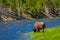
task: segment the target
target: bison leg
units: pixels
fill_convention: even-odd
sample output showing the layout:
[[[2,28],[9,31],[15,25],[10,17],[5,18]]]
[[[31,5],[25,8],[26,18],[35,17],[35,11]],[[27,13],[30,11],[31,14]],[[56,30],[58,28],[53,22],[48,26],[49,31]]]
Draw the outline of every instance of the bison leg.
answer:
[[[40,30],[40,29],[39,27],[37,32],[41,31]]]
[[[42,29],[44,33],[45,25],[46,24],[44,24]]]

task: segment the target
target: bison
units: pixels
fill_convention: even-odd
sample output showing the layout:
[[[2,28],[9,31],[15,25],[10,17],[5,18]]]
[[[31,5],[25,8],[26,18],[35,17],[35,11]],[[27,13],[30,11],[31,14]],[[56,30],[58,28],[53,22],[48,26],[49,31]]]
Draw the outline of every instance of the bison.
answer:
[[[43,30],[44,32],[45,27],[45,23],[43,22],[35,22],[33,29],[34,32],[40,32],[38,31]]]

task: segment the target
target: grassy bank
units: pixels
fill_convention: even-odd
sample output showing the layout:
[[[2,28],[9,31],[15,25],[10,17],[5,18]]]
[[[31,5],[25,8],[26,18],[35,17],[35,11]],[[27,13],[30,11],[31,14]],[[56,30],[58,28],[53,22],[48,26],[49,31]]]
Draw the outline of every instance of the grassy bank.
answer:
[[[42,33],[42,30],[39,32],[34,33],[34,32],[29,33],[29,34],[31,37],[31,39],[29,40],[60,40],[60,26],[56,26],[58,27],[48,28],[46,28],[44,33],[43,31]]]

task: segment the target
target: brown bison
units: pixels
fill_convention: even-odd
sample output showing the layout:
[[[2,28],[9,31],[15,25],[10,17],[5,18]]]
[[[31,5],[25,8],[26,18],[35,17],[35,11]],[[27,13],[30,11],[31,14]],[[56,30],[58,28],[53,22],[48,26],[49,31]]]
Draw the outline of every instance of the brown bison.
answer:
[[[45,23],[43,22],[35,22],[33,30],[35,32],[39,32],[42,28],[43,32],[45,28]]]

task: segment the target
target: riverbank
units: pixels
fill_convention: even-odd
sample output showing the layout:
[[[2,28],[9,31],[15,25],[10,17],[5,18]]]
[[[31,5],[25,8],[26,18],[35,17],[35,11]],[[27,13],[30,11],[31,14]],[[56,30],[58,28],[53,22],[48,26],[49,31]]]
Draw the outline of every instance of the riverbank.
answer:
[[[52,28],[47,28],[46,27],[45,32],[41,32],[43,31],[37,33],[36,31],[36,33],[32,32],[29,33],[30,37],[31,35],[31,40],[59,40],[60,38],[60,26],[57,26]]]

